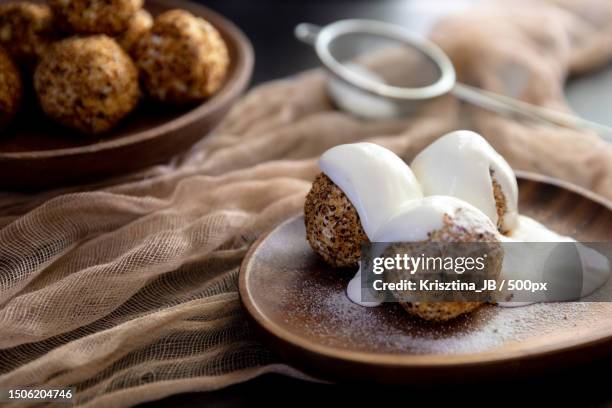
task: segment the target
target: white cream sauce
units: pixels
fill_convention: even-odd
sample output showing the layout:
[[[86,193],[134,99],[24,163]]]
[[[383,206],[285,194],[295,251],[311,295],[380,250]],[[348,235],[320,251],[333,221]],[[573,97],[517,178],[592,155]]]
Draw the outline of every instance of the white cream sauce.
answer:
[[[556,245],[552,243],[575,242],[571,237],[560,235],[529,217],[521,215],[518,218],[517,227],[506,236],[500,235],[502,242],[528,243],[532,245],[504,245],[505,250],[500,280],[529,280],[533,282],[547,282],[550,291],[554,286],[555,300],[571,301],[589,295],[606,283],[610,274],[610,266],[607,258],[595,250],[577,242],[574,251],[566,245]],[[519,299],[520,293],[506,290],[500,295],[498,305],[505,307],[516,307],[536,303],[535,299],[542,301],[551,300],[546,297],[546,292],[536,293],[529,297],[535,301],[526,302],[512,301],[503,301],[512,297]],[[575,263],[577,255],[582,266],[569,273],[562,266]],[[581,290],[579,295],[573,298],[558,298],[565,293],[574,293],[580,284]],[[566,292],[559,288],[566,287]],[[547,243],[542,246],[537,243]]]
[[[483,137],[474,132],[463,130],[449,133],[441,137],[431,144],[415,157],[411,165],[412,170],[419,181],[425,196],[434,195],[447,195],[462,199],[483,211],[496,225],[498,220],[490,170],[494,172],[494,177],[500,186],[505,198],[507,209],[501,224],[505,231],[513,230],[516,226],[518,213],[518,188],[515,176],[510,166],[489,144]]]
[[[427,240],[429,232],[441,229],[444,225],[443,221],[445,214],[449,215],[464,228],[469,229],[482,227],[494,233],[497,229],[486,216],[475,207],[459,199],[448,196],[429,196],[422,199],[409,201],[396,208],[395,212],[370,240],[374,242],[411,242]],[[461,217],[453,217],[459,209],[463,210]]]
[[[354,143],[341,145],[331,148],[322,155],[319,161],[319,167],[344,193],[351,202],[359,215],[365,233],[372,240],[378,228],[388,219],[395,214],[396,210],[404,203],[423,196],[418,182],[408,165],[393,152],[381,146],[371,143]]]
[[[405,203],[422,198],[421,188],[408,165],[400,158],[389,150],[378,145],[370,143],[357,143],[336,146],[325,152],[319,160],[319,167],[345,194],[357,211],[364,231],[371,241],[375,240],[377,230],[384,225],[387,220],[396,215],[396,210]],[[361,276],[359,271],[348,285],[347,292],[348,297],[354,302],[366,306],[377,306],[379,302],[361,302]]]
[[[459,208],[468,209],[463,213],[469,215],[466,221],[473,225],[488,223],[490,228],[494,230],[497,216],[491,181],[490,170],[494,171],[495,178],[500,185],[506,199],[507,211],[502,224],[509,232],[506,236],[499,234],[500,240],[508,242],[570,242],[574,239],[557,234],[531,218],[519,216],[517,208],[518,190],[516,179],[509,165],[480,135],[467,131],[458,131],[443,136],[419,154],[411,164],[416,173],[400,158],[389,150],[373,143],[361,143],[340,145],[330,149],[321,156],[319,163],[321,170],[340,188],[355,207],[367,237],[373,242],[407,242],[427,239],[427,233],[443,227],[443,214],[452,214]],[[524,255],[524,244],[516,254],[509,253],[503,264],[502,279],[529,279],[537,281],[540,276],[534,276],[534,271],[542,270],[541,263],[546,254]],[[579,251],[585,273],[582,292],[584,296],[594,291],[607,281],[610,269],[606,258],[595,251],[587,248]],[[347,286],[347,296],[355,303],[370,307],[378,306],[380,302],[361,302],[361,275],[359,271]],[[501,306],[521,306],[519,302],[501,302]]]
[[[456,217],[459,226],[463,226],[467,229],[483,226],[489,231],[496,233],[496,228],[486,216],[476,208],[461,200],[447,196],[432,196],[423,198],[417,198],[406,201],[395,209],[391,208],[385,209],[392,214],[376,231],[373,235],[368,235],[369,241],[382,243],[401,242],[412,242],[426,240],[429,232],[441,229],[444,225],[443,221],[445,214],[454,215],[460,208],[462,212],[461,217]],[[352,302],[365,306],[372,307],[378,306],[380,302],[362,301],[361,270],[359,270],[349,283],[347,290],[347,295]],[[373,252],[371,257],[378,257],[384,249],[384,245],[378,249],[380,253]]]
[[[570,237],[561,235],[549,229],[540,223],[529,217],[521,215],[519,215],[517,221],[517,226],[503,237],[507,241],[539,242],[574,242],[575,240]]]
[[[382,304],[382,301],[368,301],[362,300],[362,289],[361,270],[359,270],[351,280],[347,286],[347,296],[352,302],[360,305],[366,307],[376,307]]]

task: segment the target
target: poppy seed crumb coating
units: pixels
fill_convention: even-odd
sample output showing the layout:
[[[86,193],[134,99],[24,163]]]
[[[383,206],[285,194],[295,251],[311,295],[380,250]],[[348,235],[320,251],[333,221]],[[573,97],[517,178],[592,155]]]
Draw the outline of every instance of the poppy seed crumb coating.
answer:
[[[140,70],[142,82],[146,91],[152,98],[162,102],[181,104],[199,101],[213,94],[222,86],[230,63],[228,49],[221,35],[210,23],[183,10],[170,10],[156,17],[151,30],[135,45],[134,56]]]
[[[435,322],[443,322],[451,320],[472,312],[481,307],[485,303],[479,302],[404,302],[400,304],[409,314],[420,318],[424,320]]]
[[[112,39],[104,35],[85,37],[73,37],[54,44],[41,60],[35,72],[34,83],[40,104],[47,115],[64,125],[86,133],[95,134],[107,131],[113,127],[137,105],[140,95],[137,70],[132,61],[122,48]]]
[[[0,47],[0,129],[4,128],[11,120],[18,110],[22,97],[22,87],[20,74],[16,66],[4,50]]]
[[[363,229],[356,209],[341,190],[325,174],[320,173],[313,182],[312,187],[306,198],[304,210],[307,239],[313,250],[323,258],[326,262],[335,267],[346,267],[358,265],[361,254],[361,245],[369,241]]]
[[[494,176],[493,170],[490,170],[491,177],[492,181],[492,186],[494,198],[495,199],[496,211],[498,217],[497,222],[497,226],[498,230],[502,233],[509,232],[503,230],[503,222],[507,209],[507,205],[506,198],[503,191],[501,185],[497,181]]]
[[[51,11],[47,5],[22,2],[8,2],[0,5],[0,43],[18,63],[34,63],[46,51],[52,41],[59,37],[53,26],[53,21]]]
[[[54,18],[58,26],[63,30],[69,33],[76,34],[100,34],[115,35],[125,31],[128,27],[131,20],[138,10],[142,8],[143,0],[49,0],[48,2],[52,10]]]
[[[471,249],[481,256],[483,250],[487,249],[487,279],[497,279],[501,272],[503,257],[503,251],[494,226],[488,219],[484,219],[479,223],[475,223],[471,220],[473,216],[465,209],[461,208],[453,216],[445,214],[443,220],[443,227],[428,234],[427,241],[422,242],[423,252],[432,248],[427,246],[428,242],[446,243],[450,244],[459,242],[472,243],[484,243]],[[403,302],[399,304],[410,314],[429,321],[447,321],[468,313],[473,312],[486,302],[472,301],[433,301]],[[398,281],[406,278],[405,273],[398,273],[392,270],[385,275],[389,281]],[[470,250],[470,247],[464,247],[461,251]],[[427,294],[433,298],[437,294]],[[465,227],[470,224],[474,226],[470,228]]]
[[[115,37],[120,46],[129,54],[132,55],[134,47],[139,40],[149,32],[153,24],[153,19],[151,15],[148,11],[140,9],[130,21],[128,28],[122,33]]]

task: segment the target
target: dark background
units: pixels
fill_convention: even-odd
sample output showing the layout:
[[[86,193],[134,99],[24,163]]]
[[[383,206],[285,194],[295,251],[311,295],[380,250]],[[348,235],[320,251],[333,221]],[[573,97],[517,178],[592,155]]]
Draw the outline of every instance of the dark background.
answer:
[[[411,0],[312,0],[306,1],[288,0],[201,0],[199,2],[229,18],[244,31],[254,45],[256,57],[255,69],[252,84],[258,84],[268,80],[286,76],[304,69],[317,66],[318,62],[314,53],[309,46],[299,43],[293,36],[293,28],[302,21],[324,25],[340,19],[353,18],[366,18],[400,22],[408,10]]]
[[[437,406],[442,404],[452,406],[559,406],[612,406],[612,358],[544,375],[538,374],[520,379],[491,378],[489,382],[469,385],[433,384],[428,388],[377,388],[367,385],[330,385],[309,383],[275,375],[268,375],[214,392],[180,394],[142,405],[145,407],[223,407],[279,405],[288,406],[323,405],[355,406],[388,404],[412,406]],[[252,85],[293,74],[301,70],[318,66],[318,62],[312,50],[293,38],[293,29],[299,22],[309,22],[321,25],[345,18],[368,18],[400,23],[420,31],[428,25],[432,17],[448,8],[455,9],[471,0],[204,0],[200,2],[229,18],[241,28],[254,44],[256,59]],[[609,113],[612,102],[612,69],[606,69],[583,78],[572,79],[565,90],[572,107],[583,116],[612,125],[612,117]]]

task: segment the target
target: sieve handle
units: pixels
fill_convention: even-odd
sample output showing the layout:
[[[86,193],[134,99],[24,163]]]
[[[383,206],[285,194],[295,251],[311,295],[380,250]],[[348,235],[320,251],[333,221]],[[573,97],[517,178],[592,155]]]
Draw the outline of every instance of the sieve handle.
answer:
[[[572,114],[553,110],[532,104],[510,97],[457,82],[451,92],[460,99],[482,108],[500,113],[511,113],[518,114],[536,120],[557,126],[567,128],[578,130],[590,130],[594,131],[601,137],[608,142],[612,142],[612,128],[606,126],[601,124],[584,119]]]

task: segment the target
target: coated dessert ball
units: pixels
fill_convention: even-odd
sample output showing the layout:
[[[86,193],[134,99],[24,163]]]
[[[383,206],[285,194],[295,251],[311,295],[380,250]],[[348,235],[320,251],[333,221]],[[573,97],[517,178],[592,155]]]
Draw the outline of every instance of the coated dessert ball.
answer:
[[[444,135],[432,143],[416,156],[412,162],[411,167],[420,183],[425,195],[450,195],[466,201],[481,210],[497,225],[500,232],[506,233],[516,228],[518,217],[518,187],[515,175],[510,166],[500,154],[480,135],[472,131],[460,130]]]
[[[4,128],[10,121],[17,111],[22,97],[22,87],[20,75],[17,68],[10,58],[6,51],[0,48],[0,129]]]
[[[211,95],[221,87],[230,62],[227,47],[219,32],[208,22],[182,10],[171,10],[156,17],[151,31],[140,40],[136,46],[134,54],[145,89],[151,97],[159,101],[180,104],[198,101]]]
[[[409,314],[425,320],[436,322],[442,322],[451,320],[463,315],[470,313],[481,307],[484,303],[480,302],[405,302],[400,304]]]
[[[497,227],[500,232],[504,233],[508,232],[508,229],[504,227],[503,222],[505,215],[510,211],[508,207],[508,203],[502,187],[495,177],[495,172],[492,170],[490,170],[492,190],[495,203],[496,212],[497,216]]]
[[[130,22],[137,12],[142,8],[143,0],[49,0],[49,4],[53,12],[57,24],[66,32],[80,34],[99,34],[116,35],[126,30],[129,26]]]
[[[136,106],[140,95],[137,70],[132,61],[122,48],[112,39],[104,35],[87,37],[73,37],[54,44],[41,60],[34,74],[34,85],[41,105],[46,114],[60,123],[83,132],[93,134],[104,132],[112,128]]]
[[[35,62],[46,50],[51,42],[55,40],[58,36],[53,26],[52,15],[48,6],[46,5],[22,2],[11,2],[0,5],[0,44],[5,47],[14,59],[19,62],[30,63]]]
[[[150,13],[143,9],[140,9],[130,21],[129,25],[126,31],[123,32],[117,36],[115,38],[119,44],[128,54],[132,54],[134,47],[138,40],[149,32],[153,24],[153,19]]]
[[[426,281],[454,282],[460,276],[462,282],[471,282],[481,289],[485,280],[497,280],[502,272],[503,252],[496,226],[492,222],[484,213],[467,203],[449,196],[431,196],[412,203],[401,216],[405,219],[412,218],[412,225],[402,224],[406,229],[416,231],[418,226],[428,231],[424,240],[395,243],[388,248],[386,256],[395,256],[395,254],[407,254],[411,257],[423,257],[423,259],[454,259],[463,261],[467,259],[480,259],[484,267],[464,269],[459,275],[451,265],[449,270],[440,263],[437,267],[435,262],[429,267],[418,267],[414,269],[388,269],[384,275],[387,282],[397,283],[406,280],[415,282],[416,286],[420,287],[419,282]],[[405,310],[411,314],[426,320],[445,321],[473,311],[484,303],[487,293],[482,293],[483,297],[474,298],[474,292],[457,290],[449,296],[449,292],[442,290],[399,290],[392,292]],[[424,220],[437,225],[430,229]],[[390,219],[391,226],[396,219]]]
[[[358,265],[361,254],[361,245],[368,241],[355,208],[339,187],[324,173],[320,173],[315,179],[311,189],[306,198],[304,210],[307,239],[314,251],[322,257],[326,262],[335,267],[346,267]]]

